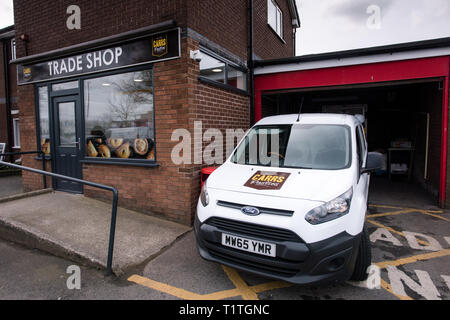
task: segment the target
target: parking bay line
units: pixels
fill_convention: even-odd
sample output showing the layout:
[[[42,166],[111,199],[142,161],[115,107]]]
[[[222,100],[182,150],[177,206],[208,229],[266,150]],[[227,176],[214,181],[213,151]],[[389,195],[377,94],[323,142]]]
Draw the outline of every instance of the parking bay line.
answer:
[[[445,221],[450,222],[450,219],[448,219],[444,217],[434,214],[431,213],[424,210],[418,212],[420,212],[420,213],[431,216],[437,218],[438,218]]]
[[[241,295],[244,300],[258,300],[258,297],[256,293],[250,289],[248,285],[245,282],[240,276],[236,270],[222,265],[222,268],[228,277],[239,291],[240,291]]]
[[[412,256],[405,258],[401,258],[396,260],[374,263],[381,269],[385,269],[388,265],[393,266],[399,266],[412,263],[419,261],[424,261],[435,258],[442,257],[450,255],[450,249],[443,249],[443,250]]]
[[[419,210],[415,209],[403,209],[401,210],[389,212],[380,213],[376,214],[370,214],[365,217],[369,218],[373,218],[386,216],[404,214],[413,212],[417,212]]]
[[[247,286],[245,293],[243,289],[244,288],[237,288],[215,292],[208,294],[199,294],[186,290],[182,289],[141,276],[137,275],[133,275],[128,278],[128,281],[165,293],[169,294],[176,297],[187,300],[217,300],[241,296],[245,294],[245,298],[257,299],[257,293],[261,293],[267,291],[284,288],[292,286],[292,284],[281,281],[273,281],[252,286]],[[232,278],[236,279],[234,274]],[[238,286],[242,284],[238,282]]]

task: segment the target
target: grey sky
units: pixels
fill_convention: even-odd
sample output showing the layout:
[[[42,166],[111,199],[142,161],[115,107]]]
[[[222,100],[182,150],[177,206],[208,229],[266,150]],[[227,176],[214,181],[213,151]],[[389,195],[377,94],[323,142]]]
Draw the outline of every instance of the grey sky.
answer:
[[[13,0],[0,0],[0,29],[11,25],[14,24],[13,11]]]
[[[296,0],[301,19],[302,25],[297,34],[297,55],[344,50],[428,39],[450,37],[450,0]],[[367,20],[371,14],[367,14],[366,10],[371,5],[377,5],[381,10],[380,29],[367,28]]]
[[[302,26],[297,33],[297,55],[335,51],[428,39],[450,37],[450,0],[296,0],[300,14]],[[0,0],[0,29],[13,24],[13,0]],[[380,29],[368,29],[366,22],[370,15],[365,12],[370,5],[377,5],[381,10]]]

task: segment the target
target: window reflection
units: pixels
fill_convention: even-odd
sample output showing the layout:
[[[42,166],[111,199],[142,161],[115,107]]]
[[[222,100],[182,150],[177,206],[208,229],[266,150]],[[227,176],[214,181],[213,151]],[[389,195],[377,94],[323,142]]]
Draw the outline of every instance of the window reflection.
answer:
[[[211,80],[217,81],[223,83],[224,83],[225,75],[225,64],[222,62],[208,55],[205,54],[204,53],[200,62],[200,75]]]
[[[47,86],[43,86],[38,88],[39,103],[39,121],[40,129],[41,149],[44,154],[49,155],[50,153],[50,144],[49,121],[49,107],[48,94],[48,90]]]
[[[86,138],[86,156],[91,157],[155,160],[154,147],[154,120],[152,70],[140,71],[113,75],[84,81],[85,134]]]

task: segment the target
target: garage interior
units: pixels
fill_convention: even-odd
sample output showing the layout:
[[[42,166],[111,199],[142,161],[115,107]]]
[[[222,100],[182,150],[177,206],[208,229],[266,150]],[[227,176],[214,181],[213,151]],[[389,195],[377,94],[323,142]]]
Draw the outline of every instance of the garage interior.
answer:
[[[386,161],[384,168],[372,175],[369,197],[369,203],[394,204],[408,206],[422,205],[437,206],[439,199],[441,144],[443,82],[441,79],[393,82],[377,84],[298,89],[264,93],[261,98],[262,117],[280,114],[298,113],[303,99],[302,113],[338,113],[363,114],[366,120],[365,125],[368,140],[369,152],[381,152]]]

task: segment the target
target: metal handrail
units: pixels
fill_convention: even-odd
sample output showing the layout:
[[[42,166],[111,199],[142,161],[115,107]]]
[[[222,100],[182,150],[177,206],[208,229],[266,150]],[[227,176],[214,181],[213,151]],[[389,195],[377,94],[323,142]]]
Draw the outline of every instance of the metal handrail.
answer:
[[[116,224],[117,214],[118,192],[116,188],[109,186],[88,181],[45,171],[6,162],[0,160],[0,165],[4,165],[23,170],[27,171],[70,181],[93,187],[102,189],[113,192],[113,199],[111,219],[109,240],[106,273],[107,277],[112,274],[112,264],[114,245]]]
[[[8,152],[1,154],[0,153],[0,157],[3,156],[25,155],[28,154],[38,154],[41,156],[42,160],[42,170],[45,171],[46,171],[46,163],[45,154],[43,151],[39,150],[37,151],[33,151],[15,152]],[[45,190],[47,187],[47,182],[45,176],[43,176],[43,186]]]

